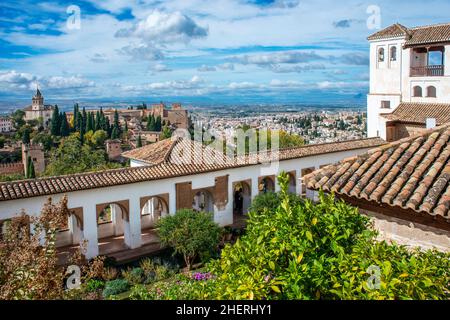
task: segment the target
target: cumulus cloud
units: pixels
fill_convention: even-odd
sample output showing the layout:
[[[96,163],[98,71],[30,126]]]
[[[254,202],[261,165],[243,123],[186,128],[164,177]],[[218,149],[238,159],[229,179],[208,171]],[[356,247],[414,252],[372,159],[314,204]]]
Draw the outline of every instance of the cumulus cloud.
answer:
[[[200,66],[197,70],[200,72],[212,72],[216,71],[216,68],[214,66],[210,66],[203,64],[205,65]]]
[[[133,45],[129,45],[122,48],[117,51],[121,54],[130,56],[133,60],[138,61],[142,60],[147,61],[151,61],[160,60],[164,59],[164,55],[161,50],[150,45],[145,44],[141,44]]]
[[[0,71],[0,89],[9,90],[19,89],[24,90],[31,90],[35,89],[36,84],[45,89],[54,89],[58,90],[63,89],[76,89],[94,87],[95,83],[78,75],[66,77],[59,76],[41,77],[27,73],[18,72],[14,70],[7,70],[5,71]]]
[[[116,34],[117,37],[134,37],[142,39],[145,43],[161,43],[165,44],[178,42],[182,42],[186,43],[193,39],[206,37],[208,34],[208,28],[206,27],[199,26],[194,20],[178,11],[172,13],[168,13],[156,10],[148,15],[146,19],[140,21],[131,28],[119,30]]]

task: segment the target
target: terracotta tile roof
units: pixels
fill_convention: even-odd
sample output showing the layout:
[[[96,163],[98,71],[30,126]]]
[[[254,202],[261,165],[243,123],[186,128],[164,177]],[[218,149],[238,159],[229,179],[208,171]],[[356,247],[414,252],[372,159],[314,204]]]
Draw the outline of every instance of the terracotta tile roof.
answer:
[[[369,41],[374,40],[384,39],[398,37],[403,37],[406,39],[405,46],[411,46],[425,44],[450,42],[450,23],[440,24],[410,28],[408,28],[400,24],[396,23],[384,29],[373,34],[367,38]]]
[[[426,26],[411,28],[410,30],[412,34],[406,42],[405,45],[407,46],[423,44],[435,43],[450,42],[450,23],[445,23],[447,24],[442,24]]]
[[[427,130],[418,135],[373,149],[365,154],[342,161],[336,164],[325,167],[304,177],[308,188],[317,190],[322,189],[327,192],[333,192],[353,198],[366,200],[423,213],[449,220],[450,200],[450,124],[431,130]]]
[[[396,23],[384,29],[373,34],[366,39],[371,40],[376,40],[380,39],[398,37],[403,36],[407,36],[411,33],[410,32],[408,28],[398,23]]]
[[[167,157],[172,149],[175,143],[175,139],[166,139],[152,144],[143,147],[131,150],[123,153],[122,156],[128,158],[141,161],[149,164],[154,165],[165,161]]]
[[[77,174],[28,180],[0,183],[0,201],[3,201],[84,190],[156,180],[202,173],[263,163],[270,159],[270,155],[261,154],[238,158],[231,161],[222,154],[210,148],[206,148],[197,144],[188,144],[189,140],[179,139],[171,142],[159,143],[165,156],[159,158],[155,156],[152,160],[160,163],[150,166],[146,166]],[[375,147],[385,143],[384,141],[378,138],[313,145],[281,150],[277,155],[281,161],[321,154]],[[164,152],[168,150],[162,147],[165,143],[172,146],[170,153]],[[195,159],[201,159],[201,161],[183,161],[188,160],[190,155]],[[180,158],[175,156],[181,153]],[[138,152],[147,153],[142,150]],[[167,160],[162,161],[163,157]]]
[[[426,103],[401,103],[392,113],[388,114],[381,114],[384,118],[390,121],[395,121],[411,123],[425,124],[427,118],[435,118],[438,125],[441,125],[450,122],[450,104]]]

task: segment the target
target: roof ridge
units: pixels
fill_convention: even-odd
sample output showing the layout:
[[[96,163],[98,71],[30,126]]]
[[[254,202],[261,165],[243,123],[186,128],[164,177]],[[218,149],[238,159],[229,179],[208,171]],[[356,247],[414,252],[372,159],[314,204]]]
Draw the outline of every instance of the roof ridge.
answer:
[[[416,26],[408,29],[411,30],[418,30],[427,28],[438,27],[443,26],[450,25],[450,22],[446,22],[448,23],[441,23],[425,25],[421,26]]]

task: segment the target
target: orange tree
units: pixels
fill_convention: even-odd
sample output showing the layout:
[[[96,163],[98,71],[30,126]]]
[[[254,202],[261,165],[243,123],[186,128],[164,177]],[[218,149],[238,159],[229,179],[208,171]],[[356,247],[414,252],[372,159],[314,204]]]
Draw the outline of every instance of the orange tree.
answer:
[[[319,203],[308,201],[293,201],[287,192],[288,176],[282,173],[279,177],[281,188],[278,204],[273,207],[251,212],[246,234],[233,245],[229,245],[221,252],[221,258],[210,263],[207,269],[213,275],[212,279],[188,284],[193,288],[185,298],[210,299],[448,299],[450,278],[450,254],[436,251],[410,250],[404,247],[376,240],[376,234],[371,228],[370,220],[359,213],[357,209],[341,201],[337,201],[332,195],[326,196],[321,192]]]

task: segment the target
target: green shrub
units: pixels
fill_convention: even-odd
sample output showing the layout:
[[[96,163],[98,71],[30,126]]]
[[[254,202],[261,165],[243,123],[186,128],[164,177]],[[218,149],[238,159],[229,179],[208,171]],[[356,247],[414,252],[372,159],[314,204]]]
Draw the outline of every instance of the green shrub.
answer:
[[[174,273],[171,269],[164,265],[157,265],[155,271],[155,280],[158,281],[166,279],[173,275]]]
[[[214,222],[212,214],[203,212],[195,212],[189,209],[183,209],[178,211],[175,215],[166,217],[161,219],[158,224],[158,232],[162,243],[173,248],[176,254],[182,254],[187,267],[190,269],[196,258],[209,251],[216,250],[220,239],[221,231],[220,227]]]
[[[129,283],[133,285],[143,283],[145,279],[145,275],[143,269],[139,268],[132,268],[134,269],[129,269],[125,271],[122,271],[122,277]]]
[[[85,290],[87,292],[95,292],[104,288],[105,286],[105,282],[100,280],[95,279],[91,279],[86,283]]]
[[[123,279],[118,279],[106,282],[105,287],[102,294],[104,298],[107,298],[113,295],[116,295],[122,293],[126,291],[130,288],[129,282],[127,280]]]
[[[357,209],[341,201],[336,200],[332,195],[326,196],[320,192],[320,200],[316,205],[310,201],[292,200],[287,192],[288,178],[284,173],[278,177],[281,187],[278,205],[273,209],[267,210],[263,208],[250,212],[246,233],[233,245],[227,245],[221,254],[221,258],[210,263],[207,268],[216,277],[212,280],[184,284],[193,291],[176,289],[186,295],[182,298],[211,299],[448,299],[450,290],[450,254],[433,251],[408,250],[404,247],[376,241],[369,218],[360,214]],[[269,205],[273,199],[267,196]]]

